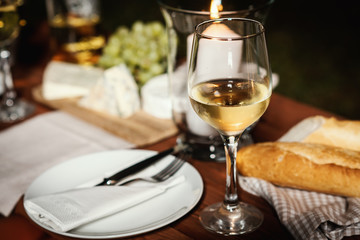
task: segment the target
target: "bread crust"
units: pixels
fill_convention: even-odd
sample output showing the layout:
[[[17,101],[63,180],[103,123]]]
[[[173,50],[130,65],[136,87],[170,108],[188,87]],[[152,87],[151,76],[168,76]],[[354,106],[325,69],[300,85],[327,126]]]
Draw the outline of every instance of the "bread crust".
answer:
[[[325,118],[321,117],[324,122],[321,127],[310,134],[302,142],[315,143],[319,143],[328,145],[332,146],[341,147],[357,151],[360,151],[360,121],[340,120],[335,119],[337,118]]]
[[[296,142],[269,142],[265,143],[260,143],[239,149],[237,160],[237,167],[241,175],[260,178],[280,186],[290,187],[332,194],[355,197],[360,197],[360,152],[319,144]]]

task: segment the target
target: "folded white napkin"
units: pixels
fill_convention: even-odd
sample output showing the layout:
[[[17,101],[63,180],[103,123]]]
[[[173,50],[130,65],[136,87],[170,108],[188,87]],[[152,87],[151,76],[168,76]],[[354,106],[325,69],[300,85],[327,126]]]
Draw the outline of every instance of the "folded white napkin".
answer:
[[[102,186],[87,188],[79,188],[63,192],[42,196],[32,199],[26,200],[24,203],[25,207],[29,214],[39,221],[57,231],[66,232],[79,226],[124,210],[156,196],[164,192],[168,189],[184,181],[185,177],[181,175],[176,177],[173,177],[164,182],[158,183],[152,183],[140,181],[128,186]]]
[[[239,177],[240,183],[243,189],[248,192],[261,197],[265,199],[268,203],[274,207],[281,221],[296,239],[325,239],[339,240],[346,236],[360,235],[360,198],[350,198],[301,190],[288,188],[278,187],[266,181],[254,178],[246,177]]]
[[[134,145],[118,137],[68,114],[60,111],[56,111],[37,116],[15,126],[1,132],[0,139],[0,213],[7,216],[31,183],[35,178],[47,169],[62,162],[72,158],[91,153],[108,150],[121,149],[134,147]]]

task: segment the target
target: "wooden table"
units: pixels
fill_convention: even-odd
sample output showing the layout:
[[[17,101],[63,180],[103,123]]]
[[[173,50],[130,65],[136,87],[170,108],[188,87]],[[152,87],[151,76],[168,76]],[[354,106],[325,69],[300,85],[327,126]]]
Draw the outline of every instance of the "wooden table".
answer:
[[[225,237],[214,233],[209,232],[202,227],[198,219],[200,211],[205,207],[213,203],[218,202],[223,200],[225,187],[225,163],[207,162],[192,159],[188,161],[200,172],[203,179],[205,187],[203,196],[197,206],[185,216],[169,225],[154,231],[134,237],[133,239],[249,239],[292,239],[292,237],[285,227],[280,222],[275,211],[264,199],[251,195],[244,191],[239,190],[240,199],[257,207],[264,213],[264,222],[258,230],[252,233],[240,236]],[[269,107],[267,111],[261,119],[254,130],[253,134],[255,141],[259,142],[264,141],[273,141],[277,139],[295,124],[306,117],[315,115],[332,116],[332,114],[310,106],[300,103],[278,94],[274,93]],[[38,240],[61,239],[69,239],[62,236],[53,234],[45,231],[30,220],[24,211],[22,198],[9,217],[0,217],[0,239],[34,239]],[[41,83],[42,75],[45,64],[34,67],[26,68],[22,68],[22,71],[14,71],[15,85],[22,97],[32,101],[31,88]],[[145,148],[159,151],[174,145],[176,137],[175,136]],[[53,110],[45,106],[35,103],[37,108],[34,115],[36,115]],[[1,125],[1,130],[11,127],[11,125]],[[356,236],[350,239],[358,239]]]

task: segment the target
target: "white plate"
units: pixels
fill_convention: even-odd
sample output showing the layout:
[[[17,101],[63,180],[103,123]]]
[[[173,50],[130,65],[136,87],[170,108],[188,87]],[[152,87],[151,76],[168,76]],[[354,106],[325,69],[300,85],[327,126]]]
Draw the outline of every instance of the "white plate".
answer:
[[[178,175],[183,174],[186,178],[185,182],[167,190],[166,192],[138,205],[102,219],[87,224],[67,232],[59,232],[44,225],[33,218],[28,214],[31,219],[37,224],[46,229],[61,235],[72,237],[97,239],[102,238],[113,238],[130,236],[143,233],[160,228],[178,219],[187,213],[197,204],[201,197],[203,190],[203,182],[201,177],[197,170],[191,165],[187,163],[176,173]],[[71,189],[95,179],[100,181],[103,177],[108,176],[157,152],[152,151],[142,150],[117,150],[96,153],[80,157],[67,161],[52,168],[46,171],[33,182],[25,193],[24,200],[43,195]],[[169,156],[157,163],[158,167],[163,167],[175,157]]]

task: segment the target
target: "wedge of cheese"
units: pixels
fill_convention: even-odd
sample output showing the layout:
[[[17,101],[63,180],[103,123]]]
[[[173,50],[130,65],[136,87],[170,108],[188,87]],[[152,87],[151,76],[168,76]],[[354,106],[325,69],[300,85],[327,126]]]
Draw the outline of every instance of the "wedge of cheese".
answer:
[[[47,100],[53,100],[85,96],[85,95],[89,94],[91,88],[95,85],[97,81],[103,75],[103,69],[89,66],[84,66],[76,64],[57,61],[51,61],[47,66],[44,72],[42,88],[43,97]]]
[[[105,70],[103,75],[97,82],[88,95],[81,99],[78,103],[80,106],[97,111],[125,118],[130,116],[140,109],[140,99],[138,87],[132,75],[124,63]]]

